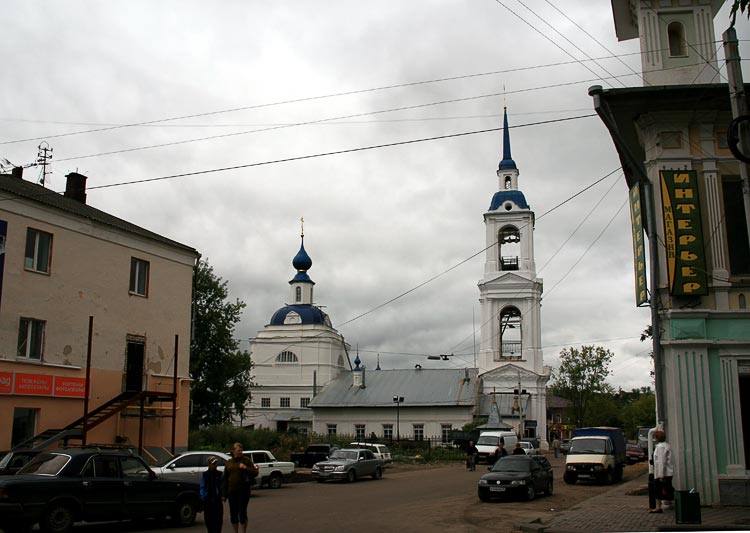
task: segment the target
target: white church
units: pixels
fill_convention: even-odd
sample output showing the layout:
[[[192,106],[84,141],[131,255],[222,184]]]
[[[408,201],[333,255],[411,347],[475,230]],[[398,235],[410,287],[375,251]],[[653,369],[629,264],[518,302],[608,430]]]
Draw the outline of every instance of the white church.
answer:
[[[522,436],[539,438],[541,448],[547,449],[546,385],[550,378],[550,367],[544,366],[541,346],[540,319],[542,280],[536,277],[533,240],[534,215],[519,187],[519,171],[511,155],[507,109],[504,114],[503,154],[497,173],[500,185],[484,215],[487,247],[484,275],[479,284],[482,317],[480,350],[476,368],[458,369],[423,369],[417,364],[415,368],[386,370],[363,368],[358,357],[352,366],[347,343],[332,326],[327,314],[313,303],[313,282],[307,273],[313,264],[304,247],[304,232],[300,249],[292,263],[297,272],[290,282],[290,302],[276,311],[268,324],[251,343],[251,357],[255,364],[253,396],[241,422],[242,426],[351,436],[358,438],[447,438],[448,434],[479,417],[488,417],[487,427],[510,429]]]

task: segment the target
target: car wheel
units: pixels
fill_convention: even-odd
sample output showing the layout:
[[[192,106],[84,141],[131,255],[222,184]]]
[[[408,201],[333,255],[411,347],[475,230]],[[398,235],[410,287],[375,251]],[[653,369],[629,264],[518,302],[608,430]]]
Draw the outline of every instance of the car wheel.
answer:
[[[608,468],[605,475],[604,480],[605,484],[609,485],[613,483],[614,476],[613,472],[611,468]]]
[[[622,481],[623,477],[623,467],[618,465],[615,469],[614,474],[614,482],[618,482]]]
[[[551,496],[553,493],[553,480],[554,479],[550,478],[547,483],[546,489],[545,491],[548,496]]]
[[[191,526],[195,521],[197,511],[193,501],[184,497],[183,499],[178,502],[174,510],[172,517],[172,521],[176,526],[183,527]]]
[[[281,487],[283,481],[282,476],[278,473],[272,473],[267,482],[268,487],[272,489],[277,489]]]
[[[356,472],[352,469],[350,469],[347,473],[346,481],[349,483],[352,483],[356,481]]]
[[[42,516],[39,524],[42,531],[46,533],[66,533],[71,530],[75,521],[75,516],[73,511],[69,505],[63,504],[53,504],[46,510]]]
[[[527,487],[526,497],[528,501],[531,501],[535,499],[536,493],[535,489],[534,488],[533,483],[530,483]]]
[[[383,474],[382,470],[379,466],[375,471],[373,475],[372,474],[373,479],[377,480],[382,478]]]

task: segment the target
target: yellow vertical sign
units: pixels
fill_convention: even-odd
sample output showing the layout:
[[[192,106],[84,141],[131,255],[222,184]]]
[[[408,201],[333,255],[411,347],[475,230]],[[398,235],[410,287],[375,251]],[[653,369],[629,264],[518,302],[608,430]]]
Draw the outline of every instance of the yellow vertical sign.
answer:
[[[678,170],[660,170],[662,197],[662,206],[664,225],[664,236],[670,292],[674,296],[708,295],[708,280],[702,226],[698,184],[696,171]]]
[[[648,301],[644,239],[640,190],[640,186],[636,183],[630,190],[629,196],[633,245],[634,261],[636,301],[637,306],[643,305]]]

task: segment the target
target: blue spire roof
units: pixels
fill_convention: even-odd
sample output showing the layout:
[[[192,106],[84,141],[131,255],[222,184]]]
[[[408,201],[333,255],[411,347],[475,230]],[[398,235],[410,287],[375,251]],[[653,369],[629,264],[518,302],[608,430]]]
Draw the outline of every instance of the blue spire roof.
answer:
[[[507,114],[507,108],[504,108],[503,140],[503,158],[499,164],[498,170],[507,170],[512,169],[517,170],[516,164],[511,155],[509,132]]]

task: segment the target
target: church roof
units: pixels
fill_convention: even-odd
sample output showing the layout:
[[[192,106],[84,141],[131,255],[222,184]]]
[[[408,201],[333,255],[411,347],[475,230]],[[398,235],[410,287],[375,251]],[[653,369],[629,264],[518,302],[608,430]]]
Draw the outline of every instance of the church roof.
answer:
[[[492,199],[489,210],[492,211],[499,209],[506,201],[511,201],[516,204],[519,208],[530,209],[523,193],[519,190],[502,190],[495,193]]]
[[[344,372],[327,384],[311,402],[309,406],[313,408],[332,407],[394,407],[393,396],[399,396],[405,398],[400,407],[426,406],[445,407],[472,407],[475,403],[475,392],[477,381],[477,369],[395,369],[391,370],[369,370],[364,377],[365,388],[354,386],[351,373]]]
[[[504,118],[503,141],[503,159],[499,162],[498,170],[518,170],[515,162],[512,158],[511,153],[507,115],[507,108],[504,108]]]
[[[301,304],[299,305],[287,305],[277,310],[272,317],[269,325],[285,325],[285,320],[290,313],[295,313],[300,316],[301,321],[294,321],[293,325],[304,324],[318,324],[330,326],[330,320],[327,314],[319,308],[313,305],[307,304]]]

